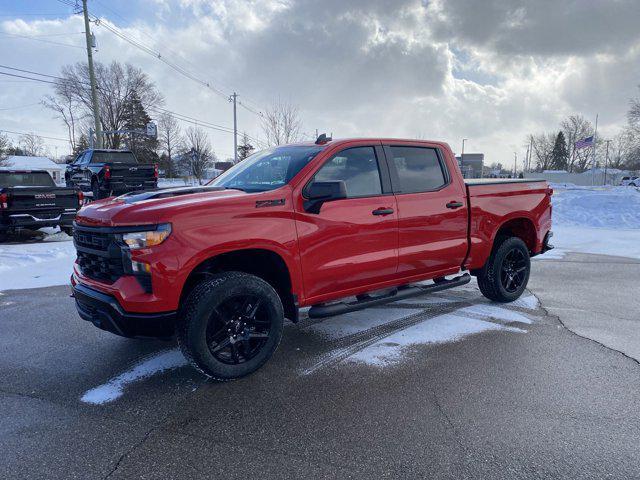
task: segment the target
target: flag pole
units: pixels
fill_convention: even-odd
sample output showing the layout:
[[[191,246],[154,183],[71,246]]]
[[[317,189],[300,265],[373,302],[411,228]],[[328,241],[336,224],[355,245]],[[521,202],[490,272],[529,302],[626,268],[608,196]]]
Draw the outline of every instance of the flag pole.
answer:
[[[592,176],[592,186],[595,185],[595,180],[596,158],[596,154],[597,136],[598,118],[598,114],[596,114],[595,127],[593,141],[593,155]]]

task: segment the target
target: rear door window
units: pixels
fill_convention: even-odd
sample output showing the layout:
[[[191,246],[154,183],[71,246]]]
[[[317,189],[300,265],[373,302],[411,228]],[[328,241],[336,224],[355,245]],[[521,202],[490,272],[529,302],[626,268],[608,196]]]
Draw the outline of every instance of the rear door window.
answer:
[[[116,163],[133,164],[137,164],[136,158],[132,152],[122,152],[116,151],[110,152],[98,151],[94,151],[91,163]]]
[[[448,179],[436,149],[424,147],[392,146],[387,148],[386,152],[391,152],[391,162],[397,173],[397,177],[396,181],[399,185],[394,185],[394,190],[397,193],[411,193],[426,192],[436,190],[444,186],[448,183]]]
[[[323,165],[314,177],[314,181],[324,182],[327,181],[344,181],[346,186],[347,198],[374,196],[382,194],[382,190],[381,177],[375,152],[374,147],[354,147],[342,151],[338,153]]]
[[[51,176],[46,172],[0,172],[0,187],[38,186],[39,187],[54,187],[55,185]]]

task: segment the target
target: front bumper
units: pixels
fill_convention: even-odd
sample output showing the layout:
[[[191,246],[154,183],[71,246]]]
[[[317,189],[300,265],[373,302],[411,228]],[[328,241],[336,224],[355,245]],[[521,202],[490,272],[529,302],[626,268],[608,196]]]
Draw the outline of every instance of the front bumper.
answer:
[[[72,295],[75,299],[76,307],[81,318],[90,322],[100,329],[125,337],[142,337],[167,338],[173,336],[176,317],[176,311],[156,313],[131,313],[124,310],[115,298],[76,282],[72,287]]]

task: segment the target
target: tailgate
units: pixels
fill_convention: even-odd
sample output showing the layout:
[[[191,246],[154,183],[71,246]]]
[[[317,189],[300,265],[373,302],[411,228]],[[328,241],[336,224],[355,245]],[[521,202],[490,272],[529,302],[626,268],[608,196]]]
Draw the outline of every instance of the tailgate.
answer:
[[[12,212],[42,210],[53,210],[78,209],[78,194],[73,188],[37,187],[14,187],[6,190],[8,194],[8,207]]]
[[[151,164],[134,165],[128,164],[110,164],[111,175],[111,179],[116,181],[131,180],[150,180],[155,179],[155,166]]]

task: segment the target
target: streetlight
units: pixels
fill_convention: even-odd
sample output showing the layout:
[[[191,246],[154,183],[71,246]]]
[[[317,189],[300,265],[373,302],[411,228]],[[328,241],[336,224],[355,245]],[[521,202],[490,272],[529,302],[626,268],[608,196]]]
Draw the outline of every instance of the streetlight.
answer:
[[[461,171],[464,178],[464,154],[465,142],[469,139],[463,138],[462,141],[462,148],[460,162]]]

